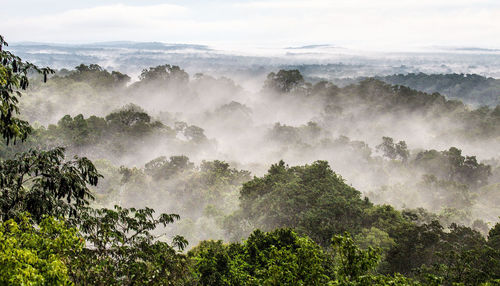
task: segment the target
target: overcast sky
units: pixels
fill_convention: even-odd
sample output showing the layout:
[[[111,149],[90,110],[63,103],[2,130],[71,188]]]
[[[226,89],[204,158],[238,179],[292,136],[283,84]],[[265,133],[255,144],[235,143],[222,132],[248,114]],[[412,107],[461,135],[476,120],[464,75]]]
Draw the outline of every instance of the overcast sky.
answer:
[[[236,1],[222,0],[197,1],[193,0],[166,1],[144,0],[88,0],[84,1],[64,0],[0,0],[2,20],[0,32],[9,41],[34,41],[68,43],[79,43],[126,40],[131,41],[156,41],[172,43],[194,43],[214,45],[291,46],[315,44],[327,44],[364,49],[390,50],[432,46],[459,46],[493,48],[500,48],[500,0],[263,0],[259,1],[245,0]]]

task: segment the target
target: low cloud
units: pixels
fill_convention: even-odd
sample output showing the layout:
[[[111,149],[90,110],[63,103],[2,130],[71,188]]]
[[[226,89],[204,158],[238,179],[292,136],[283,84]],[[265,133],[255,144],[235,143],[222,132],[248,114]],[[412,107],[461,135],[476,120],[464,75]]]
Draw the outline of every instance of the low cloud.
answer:
[[[208,3],[198,3],[194,2],[138,6],[121,4],[75,9],[36,16],[25,16],[7,12],[10,16],[5,19],[3,25],[3,34],[13,41],[88,42],[118,40],[152,41],[218,44],[230,42],[234,44],[273,45],[290,45],[320,43],[329,43],[363,49],[375,49],[392,50],[427,45],[477,46],[495,48],[500,46],[500,31],[496,28],[500,14],[500,4],[488,0],[470,1],[461,0],[455,1],[442,0],[404,1],[388,0],[376,1],[356,0],[322,1],[264,1],[238,2],[225,0]]]

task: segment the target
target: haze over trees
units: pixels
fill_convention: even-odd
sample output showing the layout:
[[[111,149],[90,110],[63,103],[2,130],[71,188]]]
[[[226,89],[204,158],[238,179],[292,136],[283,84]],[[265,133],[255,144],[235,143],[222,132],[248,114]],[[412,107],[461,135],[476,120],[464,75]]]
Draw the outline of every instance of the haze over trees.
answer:
[[[297,69],[271,72],[254,93],[246,90],[229,78],[199,74],[192,77],[179,66],[166,64],[144,69],[134,83],[131,76],[92,64],[54,72],[31,65],[5,50],[7,44],[0,38],[1,130],[0,167],[0,284],[68,285],[494,285],[500,281],[500,145],[500,106],[475,108],[437,93],[428,93],[370,78],[341,88],[328,81],[309,83]]]
[[[390,84],[403,85],[415,89],[430,93],[437,92],[445,95],[451,98],[460,100],[466,103],[473,104],[477,106],[496,106],[500,104],[500,95],[498,91],[500,88],[500,80],[489,77],[485,77],[475,74],[434,74],[430,75],[422,73],[411,73],[406,75],[400,74],[382,77],[380,79]]]

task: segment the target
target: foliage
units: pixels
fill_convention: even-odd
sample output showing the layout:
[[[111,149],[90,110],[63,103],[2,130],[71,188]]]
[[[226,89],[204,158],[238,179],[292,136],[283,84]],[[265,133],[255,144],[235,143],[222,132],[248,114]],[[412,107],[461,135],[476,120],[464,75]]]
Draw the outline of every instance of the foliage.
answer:
[[[476,285],[494,278],[498,278],[500,273],[498,270],[500,265],[498,259],[500,257],[498,252],[488,246],[483,236],[479,233],[467,227],[452,224],[450,227],[450,232],[444,234],[443,242],[437,253],[438,258],[433,269],[437,275],[443,277],[448,285],[455,283],[463,283],[467,285]]]
[[[74,71],[69,73],[66,77],[67,79],[72,80],[79,82],[86,82],[101,89],[106,88],[124,88],[131,78],[127,75],[116,71],[109,72],[96,64],[84,65],[86,64],[81,64],[76,67]],[[58,77],[53,80],[61,80],[62,78]]]
[[[264,89],[272,90],[277,92],[286,93],[293,91],[295,91],[299,88],[304,84],[304,79],[299,70],[281,70],[276,73],[272,72],[268,74],[267,78],[264,84]]]
[[[87,185],[96,185],[100,176],[92,162],[85,158],[76,157],[69,161],[64,161],[64,148],[58,148],[48,151],[42,151],[32,150],[28,152],[17,154],[14,159],[0,161],[0,186],[2,193],[0,200],[0,219],[5,220],[13,218],[23,212],[30,212],[35,221],[40,221],[44,215],[63,216],[77,216],[80,208],[88,204],[93,197]]]
[[[389,273],[398,272],[404,274],[408,274],[413,270],[431,261],[440,242],[443,235],[443,230],[441,225],[437,221],[433,221],[432,223],[419,226],[417,225],[408,225],[407,227],[400,229],[400,233],[395,234],[395,239],[396,245],[388,252],[387,257],[390,266]]]
[[[83,214],[80,220],[80,228],[86,240],[89,244],[78,257],[71,261],[70,274],[73,281],[78,284],[117,285],[175,285],[183,279],[186,263],[184,256],[177,252],[174,247],[183,250],[188,243],[182,236],[174,236],[172,246],[161,240],[153,232],[158,226],[165,226],[180,218],[175,214],[160,214],[157,218],[153,216],[154,210],[148,208],[140,209],[126,209],[115,205],[114,209],[91,209]]]
[[[410,73],[405,75],[401,74],[382,77],[380,79],[390,84],[403,85],[415,89],[430,93],[437,92],[455,99],[459,99],[465,102],[477,105],[489,105],[494,106],[500,104],[497,91],[500,87],[500,81],[497,79],[484,77],[476,74],[440,74]]]
[[[164,227],[180,217],[174,214],[162,214],[157,218],[153,217],[153,209],[124,209],[116,205],[114,210],[85,208],[93,197],[87,185],[96,186],[100,176],[92,162],[85,158],[77,158],[64,162],[64,149],[59,147],[48,151],[31,150],[27,152],[14,154],[14,158],[0,161],[0,187],[2,194],[0,201],[0,265],[0,284],[43,285],[94,284],[103,285],[157,285],[174,284],[185,276],[185,256],[180,254],[169,244],[160,240],[152,233],[160,224]],[[8,144],[9,140],[20,136],[25,139],[29,125],[10,115],[18,113],[17,100],[12,86],[26,89],[28,82],[26,74],[29,68],[38,69],[30,64],[23,64],[20,59],[7,52],[2,52],[1,76],[3,112],[1,120],[3,135]],[[125,127],[131,128],[150,123],[150,117],[133,106],[111,114],[106,118],[111,128],[123,132]],[[87,129],[90,122],[92,127],[106,125],[93,118],[85,119],[80,115],[73,120],[69,115],[58,122],[61,127],[72,131],[69,135],[76,135],[82,138],[77,144],[90,133]],[[89,245],[83,249],[83,240],[74,229],[68,229],[63,222],[59,222],[45,215],[70,216],[72,225],[78,225]],[[81,66],[71,76],[78,78],[97,73],[103,75],[108,74],[97,65]],[[182,251],[188,243],[182,236],[174,236],[172,245]],[[27,128],[20,133],[12,133],[4,128]],[[23,214],[27,211],[31,212],[34,220]],[[5,43],[0,36],[0,48]],[[116,74],[122,81],[125,77]],[[20,224],[15,223],[15,219],[20,220]]]
[[[440,177],[445,180],[451,181],[455,181],[459,183],[468,185],[469,187],[476,188],[486,185],[488,177],[491,175],[491,166],[478,162],[475,156],[463,156],[461,150],[452,146],[450,149],[440,152],[433,150],[429,150],[418,153],[413,163],[415,165],[425,170],[429,173]]]
[[[194,280],[201,285],[324,285],[328,280],[324,268],[325,255],[319,246],[307,237],[301,237],[289,229],[279,229],[266,233],[256,230],[242,243],[223,244],[222,241],[205,241],[190,251],[187,255],[193,259],[192,269],[194,276]]]
[[[45,121],[58,123],[34,128],[32,137],[26,137],[31,130],[28,123],[19,118],[18,99],[27,87],[29,73],[39,71],[46,76],[51,71],[38,68],[1,49],[6,43],[0,37],[0,81],[2,96],[1,131],[6,144],[1,147],[0,176],[0,241],[0,284],[24,284],[172,285],[418,285],[493,284],[500,279],[500,228],[498,224],[491,229],[483,222],[470,218],[478,196],[496,201],[498,186],[488,183],[498,177],[498,162],[482,162],[454,147],[444,150],[409,150],[405,142],[386,137],[375,148],[390,160],[375,156],[367,143],[343,136],[333,139],[330,132],[350,135],[367,125],[377,135],[380,120],[421,119],[436,123],[432,134],[469,143],[477,138],[495,141],[500,133],[500,106],[474,108],[436,93],[419,92],[408,87],[390,85],[372,78],[341,88],[329,82],[307,83],[298,70],[282,70],[268,75],[261,94],[274,93],[272,100],[258,103],[292,103],[300,110],[314,108],[307,124],[294,126],[278,123],[262,129],[247,122],[254,118],[252,108],[232,100],[242,89],[229,79],[198,75],[190,82],[189,75],[178,66],[163,65],[143,70],[138,81],[128,86],[129,76],[115,71],[109,72],[95,64],[78,66],[72,71],[60,71],[49,84],[32,90],[39,93],[37,99],[24,101],[36,120],[48,105],[49,114],[79,100],[90,107],[65,109],[65,114],[80,114],[54,117]],[[321,155],[338,164],[345,160],[362,166],[347,177],[360,177],[356,185],[368,175],[377,177],[373,182],[388,184],[406,176],[406,182],[380,187],[380,193],[420,206],[424,197],[433,214],[423,209],[399,211],[389,205],[374,205],[333,171],[325,160],[290,168],[282,161],[272,166],[265,176],[250,178],[250,172],[238,170],[222,160],[204,161],[195,166],[185,154],[194,149],[203,149],[210,144],[203,128],[180,121],[186,114],[165,113],[159,117],[170,127],[155,119],[138,105],[132,104],[116,110],[115,100],[147,104],[166,103],[153,108],[162,110],[172,103],[184,109],[196,102],[188,118],[194,118],[213,135],[213,125],[232,129],[252,127],[247,134],[259,133],[279,147],[277,157],[294,151],[299,161]],[[149,206],[141,209],[119,207],[99,209],[85,208],[93,198],[89,188],[96,185],[100,175],[89,159],[77,157],[65,162],[62,147],[43,152],[37,149],[63,145],[76,154],[87,153],[110,159],[109,155],[150,154],[151,142],[161,142],[169,154],[149,161],[144,167],[116,167],[108,162],[98,164],[109,178],[95,190],[98,205],[107,205],[118,200],[122,205]],[[245,242],[203,241],[186,255],[181,253],[188,241],[177,235],[169,244],[162,233],[186,233],[191,241],[224,237],[221,224],[235,241],[250,234]],[[155,215],[152,207],[182,213],[183,221],[171,226],[180,216],[171,214]],[[7,145],[17,139],[26,140],[17,146]],[[64,217],[81,232],[67,227]],[[476,77],[449,81],[479,81]],[[53,106],[46,102],[53,91]],[[475,228],[489,234],[487,240]],[[31,211],[33,222],[23,214]],[[459,221],[474,228],[456,224],[451,221]],[[344,164],[335,167],[343,171]]]
[[[354,237],[354,240],[359,247],[365,250],[370,248],[368,247],[374,247],[379,248],[384,251],[390,250],[395,244],[394,240],[390,237],[388,233],[375,227],[371,227],[370,229],[363,229],[359,234]]]
[[[250,179],[250,173],[247,171],[239,170],[230,167],[228,163],[219,160],[209,161],[202,161],[200,165],[196,166],[185,156],[171,156],[168,160],[164,157],[160,157],[146,163],[144,170],[160,186],[166,182],[173,182],[172,189],[168,192],[168,196],[176,201],[178,205],[183,203],[187,204],[184,208],[192,215],[198,213],[197,208],[202,212],[205,205],[209,204],[218,204],[220,209],[224,209],[224,203],[227,195],[236,195],[236,191],[239,186]]]
[[[189,241],[198,241],[212,238],[223,238],[224,234],[220,224],[224,217],[238,208],[238,191],[242,183],[250,179],[250,172],[233,168],[227,163],[219,160],[209,161],[202,161],[200,165],[195,165],[185,156],[173,156],[168,159],[163,156],[146,163],[143,173],[139,170],[131,176],[129,180],[120,187],[122,190],[120,196],[123,203],[143,204],[158,209],[164,209],[181,214],[183,219],[173,227],[177,231],[185,234]]]
[[[1,101],[0,118],[0,132],[8,145],[12,140],[20,139],[24,141],[32,130],[28,122],[23,120],[18,117],[19,113],[19,109],[18,105],[21,94],[20,90],[26,90],[29,84],[28,75],[29,72],[35,72],[42,73],[46,82],[47,75],[55,72],[48,68],[40,68],[28,62],[24,62],[18,57],[7,51],[3,50],[3,46],[9,46],[0,34],[0,97]]]
[[[408,160],[409,156],[409,152],[405,141],[401,141],[397,143],[394,143],[393,139],[389,137],[382,137],[383,141],[383,143],[382,143],[376,147],[376,148],[384,153],[384,156],[388,157],[388,158],[393,160],[397,158],[401,159],[404,163]]]
[[[347,284],[351,281],[355,281],[360,279],[360,277],[366,274],[376,266],[380,258],[380,250],[369,247],[367,250],[362,250],[358,248],[349,234],[345,233],[343,236],[339,235],[335,235],[332,239],[333,248],[336,253],[336,257],[339,261],[337,266],[338,268],[336,272],[339,278],[339,282],[342,284]]]
[[[418,282],[398,274],[391,276],[374,273],[375,267],[378,263],[380,257],[378,249],[360,250],[347,232],[344,236],[334,236],[332,242],[333,250],[326,252],[309,238],[299,236],[290,229],[277,229],[271,232],[264,233],[259,230],[254,231],[244,243],[237,243],[225,244],[221,241],[204,241],[190,251],[188,255],[192,261],[191,269],[193,276],[192,284],[199,285],[419,285]]]
[[[145,139],[155,136],[168,140],[173,140],[177,133],[169,127],[164,125],[159,121],[152,120],[150,115],[145,112],[138,106],[130,104],[108,114],[105,118],[96,116],[91,116],[86,118],[81,114],[74,116],[66,115],[59,120],[56,124],[51,124],[46,128],[42,127],[34,129],[33,135],[29,137],[27,141],[21,144],[14,146],[1,146],[0,153],[3,157],[12,157],[15,153],[28,150],[31,148],[51,148],[62,145],[71,153],[81,153],[84,148],[90,149],[92,153],[99,154],[103,154],[110,153],[118,155],[123,155],[127,149],[142,147]]]
[[[139,107],[135,105],[131,104],[106,116],[106,120],[109,129],[111,133],[117,133],[129,136],[131,135],[136,136],[142,136],[146,133],[151,132],[152,129],[157,128],[164,128],[163,124],[159,121],[151,122],[151,117],[143,110]]]
[[[165,65],[161,65],[142,70],[142,71],[139,77],[139,82],[134,83],[131,87],[137,90],[142,88],[163,89],[168,89],[175,90],[179,89],[186,92],[186,87],[189,81],[189,74],[182,69],[178,66],[166,64]]]
[[[268,136],[269,138],[281,144],[302,144],[313,143],[318,142],[322,133],[322,129],[314,122],[308,122],[307,125],[303,125],[299,127],[288,126],[284,124],[276,123],[270,131],[269,129]]]
[[[260,228],[267,231],[280,227],[294,227],[300,232],[306,234],[322,245],[326,245],[333,234],[337,234],[346,231],[358,231],[362,218],[363,210],[372,205],[369,201],[360,199],[360,192],[345,183],[343,179],[332,171],[326,161],[317,161],[310,165],[289,167],[282,160],[277,164],[272,165],[267,174],[261,178],[256,178],[244,184],[241,190],[241,212],[233,217],[240,225],[248,222],[253,228]],[[234,224],[229,221],[228,225],[229,231],[233,231]]]
[[[334,262],[332,267],[335,279],[330,282],[330,285],[419,285],[418,281],[415,281],[397,273],[392,276],[386,275],[382,275],[375,273],[375,268],[378,264],[380,259],[380,249],[369,247],[365,250],[360,249],[355,243],[348,232],[343,235],[336,235],[332,238],[332,242]]]
[[[455,283],[464,283],[468,285],[477,285],[499,278],[500,254],[497,249],[490,247],[480,233],[467,227],[454,224],[450,226],[449,232],[444,232],[442,227],[434,220],[431,224],[411,225],[401,229],[400,233],[394,235],[396,245],[387,253],[387,260],[389,267],[386,271],[390,273],[398,272],[408,275],[413,275],[422,281],[428,283],[432,280],[440,281],[445,285],[451,285]]]
[[[161,178],[165,178],[167,179],[183,171],[193,169],[195,165],[191,162],[187,156],[172,156],[167,160],[166,156],[161,156],[145,164],[145,172],[150,175],[157,180]]]
[[[389,116],[401,119],[410,119],[416,116],[428,122],[436,120],[433,132],[437,132],[441,136],[449,138],[457,137],[466,140],[496,138],[500,135],[498,108],[483,106],[473,110],[460,101],[447,99],[438,93],[425,93],[405,86],[391,85],[373,78],[367,78],[356,84],[349,85],[339,90],[318,86],[312,96],[324,99],[326,118],[349,120],[351,113],[343,111],[350,110],[355,107],[355,114],[378,121],[389,115]]]
[[[491,247],[495,249],[500,250],[500,223],[497,223],[496,225],[489,230],[488,237],[488,243]]]
[[[452,208],[467,210],[473,205],[474,196],[470,191],[467,185],[451,181],[439,180],[435,175],[424,175],[420,184],[421,188],[427,190],[432,202],[429,209],[434,210],[438,210],[444,206]]]
[[[69,228],[65,222],[61,220],[57,220],[52,217],[44,217],[36,228],[30,220],[30,216],[26,214],[19,214],[17,221],[12,219],[0,222],[0,284],[5,285],[67,285],[71,284],[68,274],[67,262],[79,255],[84,245],[83,239],[74,228]]]

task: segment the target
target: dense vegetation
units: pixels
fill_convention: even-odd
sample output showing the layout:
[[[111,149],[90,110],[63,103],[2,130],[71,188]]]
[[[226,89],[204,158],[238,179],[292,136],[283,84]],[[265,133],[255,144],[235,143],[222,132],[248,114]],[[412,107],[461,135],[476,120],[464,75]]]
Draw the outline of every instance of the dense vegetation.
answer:
[[[500,95],[498,91],[500,88],[500,83],[499,79],[489,78],[474,74],[434,74],[430,75],[422,73],[415,74],[411,73],[405,75],[401,74],[382,77],[379,79],[391,84],[407,86],[411,88],[430,93],[438,92],[451,98],[460,100],[466,103],[477,105],[495,106],[500,104]]]
[[[237,101],[246,93],[231,80],[198,74],[193,81],[179,66],[164,65],[144,69],[137,82],[128,85],[130,77],[118,72],[109,72],[97,65],[79,65],[74,71],[60,70],[46,83],[28,87],[28,82],[38,82],[38,71],[45,77],[52,71],[26,63],[3,49],[7,44],[0,37],[1,131],[3,141],[0,154],[0,285],[15,285],[413,285],[495,285],[500,282],[500,225],[495,207],[499,204],[500,166],[496,157],[484,161],[452,145],[442,150],[409,147],[408,143],[379,133],[378,127],[388,115],[410,121],[427,119],[436,124],[433,134],[470,143],[495,141],[500,138],[500,107],[472,109],[460,102],[371,79],[342,88],[327,82],[308,84],[297,70],[284,70],[269,74],[260,93],[264,101],[250,107]],[[307,114],[311,108],[315,118],[297,126],[281,122],[253,123],[272,112],[267,109],[287,104]],[[346,137],[362,132],[370,142],[370,130],[360,129],[367,122],[377,135],[376,144]],[[68,113],[53,123],[44,111],[61,110]],[[255,147],[268,160],[243,162],[257,153],[245,154]],[[139,104],[149,101],[159,109],[154,117]],[[341,176],[344,172],[361,186],[372,185],[363,190]],[[296,163],[291,166],[275,157],[289,158]],[[213,88],[214,98],[199,96],[202,91],[208,93]],[[216,105],[210,109],[203,108],[209,102]],[[232,148],[244,150],[243,154],[232,152]],[[41,125],[37,120],[51,124]]]

